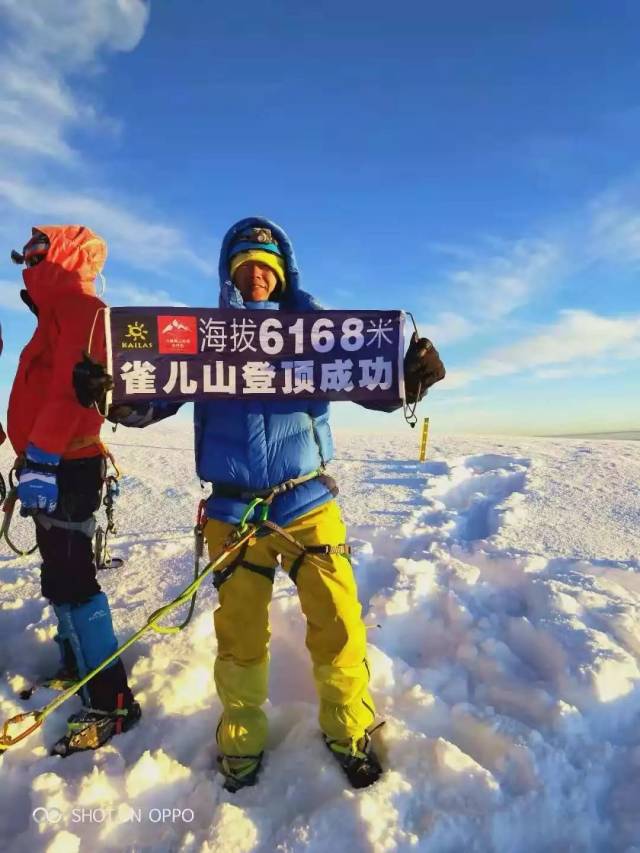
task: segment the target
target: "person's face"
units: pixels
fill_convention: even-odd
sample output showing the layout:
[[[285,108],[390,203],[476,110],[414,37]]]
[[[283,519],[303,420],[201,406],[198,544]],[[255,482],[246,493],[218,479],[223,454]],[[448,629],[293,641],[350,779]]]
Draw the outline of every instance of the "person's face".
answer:
[[[233,278],[234,283],[245,301],[263,301],[268,300],[278,284],[278,279],[274,271],[266,264],[256,261],[246,261],[236,271]]]

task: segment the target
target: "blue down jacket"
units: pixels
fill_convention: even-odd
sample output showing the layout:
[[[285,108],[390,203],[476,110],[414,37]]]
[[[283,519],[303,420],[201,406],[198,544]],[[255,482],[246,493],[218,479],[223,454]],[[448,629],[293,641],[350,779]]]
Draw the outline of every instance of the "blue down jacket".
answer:
[[[207,517],[233,523],[238,522],[248,502],[215,495],[215,484],[231,486],[248,491],[263,490],[317,470],[332,459],[334,450],[329,421],[329,405],[326,401],[308,400],[233,400],[221,399],[194,403],[195,449],[196,470],[200,480],[214,484],[213,492],[207,503]],[[314,298],[299,287],[299,275],[292,246],[285,232],[274,223],[266,219],[251,217],[239,221],[229,229],[222,243],[219,266],[220,287],[219,308],[246,309],[240,293],[229,277],[228,249],[236,233],[253,226],[268,227],[275,235],[284,257],[287,271],[287,285],[280,303],[252,304],[252,308],[264,308],[304,312],[313,312],[322,308]],[[269,518],[283,526],[332,498],[336,491],[328,477],[320,477],[301,484],[274,499]],[[160,420],[175,413],[180,406],[154,403],[153,409],[137,426]],[[366,404],[366,408],[389,411],[398,406]]]
[[[323,401],[305,400],[221,400],[196,402],[194,415],[196,471],[202,480],[216,484],[227,484],[251,490],[262,490],[309,473],[328,463],[333,458],[333,444],[329,423],[329,404]],[[292,246],[286,233],[271,221],[259,218],[248,218],[238,222],[229,229],[222,243],[219,266],[220,287],[219,308],[245,309],[241,295],[230,279],[228,259],[229,246],[238,232],[254,226],[263,226],[271,229],[283,253],[287,272],[287,284],[280,306],[283,310],[307,312],[321,309],[319,304],[299,287],[299,275]],[[315,479],[275,498],[269,515],[277,524],[285,525],[333,497],[324,480]],[[215,496],[215,490],[207,505],[207,516],[236,524],[246,506],[244,502]]]

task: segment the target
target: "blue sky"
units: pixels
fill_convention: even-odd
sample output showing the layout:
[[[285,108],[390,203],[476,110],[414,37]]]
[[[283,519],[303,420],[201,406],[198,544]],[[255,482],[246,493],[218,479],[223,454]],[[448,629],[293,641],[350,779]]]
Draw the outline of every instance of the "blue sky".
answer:
[[[20,350],[34,326],[18,299],[20,273],[8,262],[9,250],[22,245],[33,223],[81,221],[103,234],[110,246],[107,299],[113,304],[217,304],[216,263],[220,240],[228,225],[244,215],[267,215],[288,230],[296,249],[305,287],[331,308],[400,308],[411,311],[438,347],[450,372],[419,409],[441,431],[544,433],[639,429],[640,268],[640,56],[637,45],[640,10],[635,3],[473,2],[279,2],[232,4],[76,0],[0,0],[0,233],[7,261],[0,270],[0,311],[6,350],[0,362],[0,405],[4,407]],[[381,429],[402,428],[402,417],[375,415],[350,404],[334,406],[336,424]]]

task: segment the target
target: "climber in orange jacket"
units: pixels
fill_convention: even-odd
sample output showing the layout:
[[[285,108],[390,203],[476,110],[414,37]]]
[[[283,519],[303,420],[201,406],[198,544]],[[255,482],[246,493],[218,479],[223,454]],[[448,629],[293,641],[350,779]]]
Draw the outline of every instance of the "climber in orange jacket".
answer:
[[[105,241],[83,225],[37,226],[22,252],[12,251],[12,260],[24,265],[22,299],[37,317],[37,328],[21,355],[9,400],[7,433],[19,460],[17,492],[22,514],[34,516],[37,542],[42,559],[41,574],[42,595],[50,600],[58,620],[57,642],[61,653],[62,670],[66,677],[83,676],[118,648],[108,602],[97,581],[93,548],[94,514],[100,505],[106,466],[105,449],[99,437],[103,418],[96,408],[84,409],[76,400],[72,383],[73,367],[90,345],[101,359],[104,352],[104,326],[101,315],[106,304],[96,295],[94,280],[101,272],[107,253]],[[127,729],[140,717],[140,710],[132,695],[120,658],[93,678],[82,692],[87,708],[70,718],[69,732],[53,747],[53,753],[63,755],[101,745],[114,734]]]

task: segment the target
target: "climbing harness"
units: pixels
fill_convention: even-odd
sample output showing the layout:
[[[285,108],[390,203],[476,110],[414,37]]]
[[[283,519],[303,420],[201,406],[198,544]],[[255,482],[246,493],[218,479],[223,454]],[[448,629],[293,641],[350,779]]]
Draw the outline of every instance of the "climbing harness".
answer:
[[[229,498],[245,502],[250,502],[258,499],[266,505],[270,505],[274,498],[279,495],[291,490],[297,486],[315,479],[320,478],[333,481],[326,476],[324,465],[307,474],[287,480],[275,486],[262,490],[249,490],[226,484],[212,484],[212,497],[218,497]]]
[[[33,513],[32,517],[43,529],[48,530],[54,527],[81,533],[94,541],[94,550],[97,570],[117,569],[123,565],[123,559],[111,555],[108,545],[108,537],[117,533],[114,517],[114,501],[118,497],[120,472],[113,456],[106,448],[102,446],[108,460],[115,471],[104,478],[105,492],[102,502],[106,515],[106,527],[99,526],[94,516],[79,523],[56,518],[41,512]],[[13,552],[20,557],[32,555],[37,549],[37,544],[29,549],[22,549],[14,543],[9,534],[17,500],[17,486],[16,473],[24,463],[20,456],[9,473],[9,490],[3,499],[4,519],[0,528],[0,540],[4,539]],[[0,486],[0,494],[7,489],[3,477]]]
[[[346,543],[341,543],[334,545],[304,545],[279,525],[269,520],[268,515],[273,498],[287,489],[283,488],[286,484],[282,484],[266,491],[266,497],[254,497],[248,505],[239,523],[241,529],[247,525],[247,519],[251,517],[256,509],[261,505],[259,520],[260,530],[256,531],[256,537],[262,534],[275,533],[285,539],[299,551],[299,555],[294,561],[289,571],[289,576],[292,582],[296,583],[297,576],[306,556],[310,554],[318,554],[325,555],[336,554],[350,558],[351,552],[351,546]],[[217,590],[230,578],[237,568],[242,567],[261,575],[273,582],[275,577],[275,569],[262,566],[249,562],[245,559],[246,553],[252,542],[248,540],[235,559],[223,569],[214,574],[213,583]],[[313,475],[306,475],[301,481],[312,479]],[[286,481],[290,483],[295,481]]]
[[[205,501],[200,501],[194,533],[195,543],[195,572],[193,581],[170,602],[154,611],[147,619],[145,624],[108,657],[83,677],[69,686],[53,700],[41,709],[15,715],[4,723],[0,735],[0,753],[26,738],[40,727],[45,719],[139,639],[149,630],[162,634],[174,634],[184,629],[192,617],[197,592],[202,582],[236,551],[245,552],[252,540],[262,534],[276,533],[295,545],[301,552],[300,565],[306,553],[340,553],[348,556],[351,547],[346,544],[329,546],[304,546],[280,526],[268,519],[269,508],[275,495],[275,489],[273,494],[253,498],[245,509],[239,522],[231,531],[218,555],[199,572],[199,564],[204,549]],[[186,618],[180,625],[170,626],[159,624],[169,613],[189,601],[189,610]],[[13,735],[11,730],[29,722],[28,726]],[[250,520],[258,508],[260,508],[257,523]],[[218,573],[222,576],[226,569]]]

